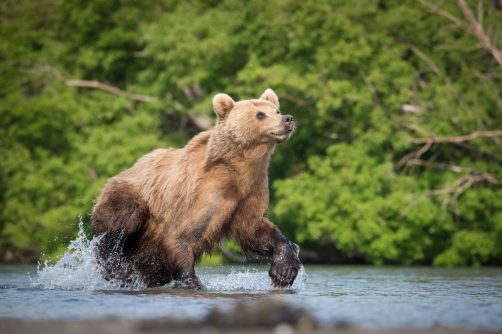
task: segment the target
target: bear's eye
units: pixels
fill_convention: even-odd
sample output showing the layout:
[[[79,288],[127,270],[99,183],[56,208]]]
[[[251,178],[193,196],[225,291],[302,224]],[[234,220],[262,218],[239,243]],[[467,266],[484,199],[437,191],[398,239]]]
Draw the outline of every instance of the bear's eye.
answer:
[[[275,111],[277,112],[275,113],[280,114],[280,111],[278,110]]]
[[[256,115],[256,118],[260,120],[263,120],[264,119],[266,115],[262,112],[258,112]]]

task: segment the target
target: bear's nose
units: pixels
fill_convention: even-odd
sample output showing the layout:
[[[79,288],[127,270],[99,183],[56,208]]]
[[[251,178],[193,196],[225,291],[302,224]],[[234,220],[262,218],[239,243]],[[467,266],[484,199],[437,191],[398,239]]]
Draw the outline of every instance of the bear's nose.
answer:
[[[282,121],[287,124],[289,125],[290,123],[294,122],[294,117],[290,115],[286,115],[282,117]]]

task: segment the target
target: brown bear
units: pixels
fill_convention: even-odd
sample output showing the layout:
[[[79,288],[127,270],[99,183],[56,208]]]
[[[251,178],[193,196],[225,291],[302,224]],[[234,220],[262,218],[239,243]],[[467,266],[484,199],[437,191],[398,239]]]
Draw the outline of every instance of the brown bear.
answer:
[[[126,286],[133,284],[138,279],[149,287],[160,286],[175,280],[175,287],[201,289],[201,284],[194,271],[194,266],[205,252],[211,252],[214,246],[226,239],[234,238],[244,251],[271,258],[270,276],[274,287],[284,288],[292,285],[301,266],[298,256],[298,247],[283,236],[268,217],[269,194],[267,169],[276,145],[283,142],[290,137],[295,125],[293,116],[280,114],[278,97],[270,88],[258,99],[235,102],[227,94],[219,94],[214,97],[213,106],[218,119],[214,129],[197,134],[183,149],[157,149],[139,159],[134,166],[109,179],[96,201],[91,214],[93,233],[101,238],[96,251],[97,261],[105,278]]]

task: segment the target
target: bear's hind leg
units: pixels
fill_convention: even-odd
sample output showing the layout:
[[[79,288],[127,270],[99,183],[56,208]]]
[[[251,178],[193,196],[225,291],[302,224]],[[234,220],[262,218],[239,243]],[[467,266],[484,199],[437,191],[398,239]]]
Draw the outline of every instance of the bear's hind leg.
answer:
[[[104,276],[108,280],[115,281],[119,284],[125,286],[129,286],[134,284],[138,276],[130,258],[137,250],[141,236],[144,233],[143,228],[149,217],[149,211],[147,205],[137,195],[130,185],[113,180],[111,180],[96,203],[91,214],[93,231],[96,236],[102,236],[100,241],[97,246],[96,253],[97,261]]]
[[[106,280],[111,281],[122,287],[134,286],[136,282],[137,274],[134,268],[127,257],[124,254],[123,236],[113,234],[104,234],[96,245],[96,261],[99,267],[100,272]]]
[[[125,183],[113,180],[110,180],[105,189],[97,201],[91,214],[92,224],[93,231],[95,235],[100,235],[106,233],[123,233],[127,238],[135,234],[139,233],[150,216],[147,204],[139,197],[131,186]]]

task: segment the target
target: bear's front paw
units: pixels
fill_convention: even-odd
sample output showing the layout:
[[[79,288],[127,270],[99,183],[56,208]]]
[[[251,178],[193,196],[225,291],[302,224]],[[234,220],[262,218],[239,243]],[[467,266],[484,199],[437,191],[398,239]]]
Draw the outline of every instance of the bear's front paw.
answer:
[[[296,244],[290,243],[281,249],[274,255],[269,273],[272,280],[271,284],[276,288],[284,289],[291,286],[297,276],[298,272],[301,267],[301,263],[298,257],[298,252],[299,248]]]

